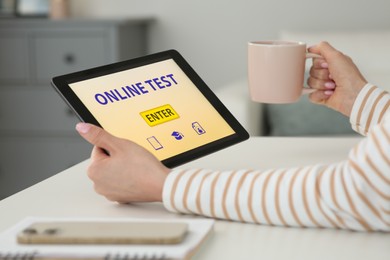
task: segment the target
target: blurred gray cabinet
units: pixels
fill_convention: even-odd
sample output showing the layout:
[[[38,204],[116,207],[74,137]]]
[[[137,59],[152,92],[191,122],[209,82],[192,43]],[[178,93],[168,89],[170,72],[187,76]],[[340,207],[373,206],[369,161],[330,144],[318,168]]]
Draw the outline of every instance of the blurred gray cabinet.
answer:
[[[152,20],[147,18],[121,20],[64,20],[54,21],[43,19],[14,19],[0,20],[0,199],[1,199],[44,179],[89,157],[92,147],[79,137],[75,132],[74,127],[78,120],[69,109],[50,85],[51,78],[55,76],[136,57],[146,54],[147,48],[147,28]]]

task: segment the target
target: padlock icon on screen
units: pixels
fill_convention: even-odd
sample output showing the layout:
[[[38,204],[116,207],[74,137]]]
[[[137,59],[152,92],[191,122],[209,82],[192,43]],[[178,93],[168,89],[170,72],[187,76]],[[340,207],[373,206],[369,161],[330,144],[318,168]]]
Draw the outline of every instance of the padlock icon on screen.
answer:
[[[202,135],[202,134],[206,133],[206,132],[202,126],[197,122],[193,122],[192,125],[192,127],[194,130],[198,135]]]

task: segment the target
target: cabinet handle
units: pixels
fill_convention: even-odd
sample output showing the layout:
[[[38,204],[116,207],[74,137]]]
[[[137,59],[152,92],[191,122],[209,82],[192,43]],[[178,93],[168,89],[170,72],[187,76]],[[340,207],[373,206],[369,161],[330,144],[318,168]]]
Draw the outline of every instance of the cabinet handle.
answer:
[[[74,55],[69,53],[70,54],[65,54],[64,59],[65,64],[69,65],[73,65],[75,63],[76,59]]]

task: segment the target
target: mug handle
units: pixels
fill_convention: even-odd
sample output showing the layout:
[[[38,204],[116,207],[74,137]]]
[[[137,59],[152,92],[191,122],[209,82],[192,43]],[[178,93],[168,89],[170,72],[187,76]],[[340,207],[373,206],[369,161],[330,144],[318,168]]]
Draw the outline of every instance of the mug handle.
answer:
[[[311,58],[324,58],[321,55],[313,53],[310,53],[306,52],[306,59]],[[316,91],[316,89],[308,88],[307,87],[303,87],[302,94],[303,95],[312,93]]]
[[[306,52],[306,59],[311,58],[323,58],[321,55],[313,53]]]

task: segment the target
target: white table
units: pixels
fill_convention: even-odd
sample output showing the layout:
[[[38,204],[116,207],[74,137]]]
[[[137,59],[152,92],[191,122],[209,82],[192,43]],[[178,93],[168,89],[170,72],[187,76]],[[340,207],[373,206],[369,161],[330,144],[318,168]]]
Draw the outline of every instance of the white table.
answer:
[[[201,248],[194,258],[203,260],[228,259],[327,259],[386,259],[390,259],[390,234],[378,233],[364,233],[325,229],[306,229],[273,227],[224,221],[216,221],[215,231]],[[0,202],[0,232],[27,216],[64,217],[110,217],[177,218],[188,217],[167,212],[160,203],[121,205],[110,202],[95,193],[91,183],[85,173],[88,164],[87,160],[44,181],[1,201]],[[258,137],[190,163],[182,167],[197,167],[221,169],[242,168],[254,168],[263,169],[268,168],[297,166],[321,162],[326,163],[334,162],[346,158],[349,148],[359,141],[359,138],[262,138]]]

